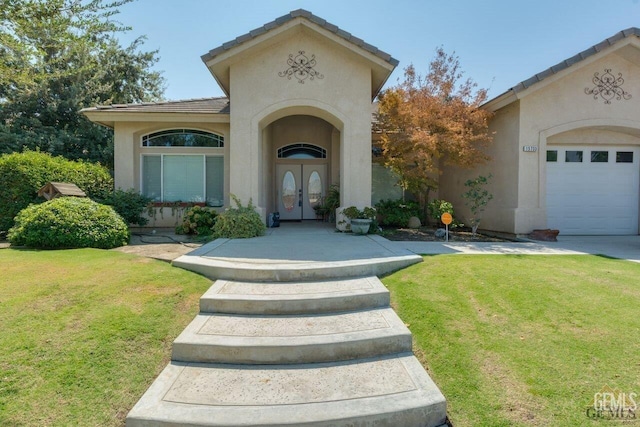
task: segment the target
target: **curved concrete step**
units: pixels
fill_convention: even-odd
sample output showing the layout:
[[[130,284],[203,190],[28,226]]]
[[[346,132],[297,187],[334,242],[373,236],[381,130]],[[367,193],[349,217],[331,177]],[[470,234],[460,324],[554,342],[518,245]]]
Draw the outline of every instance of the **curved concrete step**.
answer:
[[[267,364],[310,363],[356,359],[394,353],[410,352],[412,347],[411,333],[391,308],[374,309],[339,313],[303,315],[259,315],[199,314],[174,342],[172,360],[186,362],[232,363],[237,364]]]
[[[212,279],[246,280],[251,281],[300,281],[319,280],[346,277],[356,277],[374,275],[383,275],[422,261],[422,257],[407,251],[403,254],[376,258],[348,259],[341,261],[326,261],[322,262],[308,261],[291,261],[281,260],[277,261],[265,260],[219,258],[208,256],[204,256],[195,251],[189,254],[184,255],[172,261],[172,265],[196,272]]]
[[[404,353],[379,358],[333,363],[264,366],[252,365],[188,364],[176,362],[169,364],[127,416],[126,425],[130,427],[169,426],[175,425],[232,427],[265,426],[344,426],[431,427],[444,425],[446,418],[446,401],[413,354]]]
[[[287,314],[335,312],[348,311],[388,306],[390,299],[388,291],[378,278],[374,277],[363,277],[309,282],[290,283],[268,282],[253,282],[217,280],[214,284],[203,296],[200,300],[200,312],[205,313],[258,314]]]

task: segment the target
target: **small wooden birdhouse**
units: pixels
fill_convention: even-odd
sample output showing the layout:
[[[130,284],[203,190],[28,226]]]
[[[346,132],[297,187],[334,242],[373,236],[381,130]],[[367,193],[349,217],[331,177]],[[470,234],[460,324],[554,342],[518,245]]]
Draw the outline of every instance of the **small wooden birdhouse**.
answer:
[[[48,200],[51,200],[58,197],[70,196],[75,197],[86,197],[86,194],[78,187],[74,183],[69,183],[49,182],[41,188],[38,192],[38,196],[41,196]]]

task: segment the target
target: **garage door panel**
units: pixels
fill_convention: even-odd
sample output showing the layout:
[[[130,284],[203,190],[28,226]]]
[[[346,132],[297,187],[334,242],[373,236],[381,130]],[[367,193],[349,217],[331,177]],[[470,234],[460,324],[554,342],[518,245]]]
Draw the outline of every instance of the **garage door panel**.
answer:
[[[589,234],[596,235],[619,234],[638,234],[638,210],[640,187],[639,149],[626,147],[562,146],[549,146],[549,149],[558,150],[558,162],[547,162],[547,169],[547,224],[549,228],[559,229],[561,234],[570,235]],[[565,163],[565,154],[566,150],[575,151],[583,151],[583,162]],[[590,151],[609,151],[609,161],[600,163],[591,162]],[[633,151],[633,163],[616,163],[616,151]]]

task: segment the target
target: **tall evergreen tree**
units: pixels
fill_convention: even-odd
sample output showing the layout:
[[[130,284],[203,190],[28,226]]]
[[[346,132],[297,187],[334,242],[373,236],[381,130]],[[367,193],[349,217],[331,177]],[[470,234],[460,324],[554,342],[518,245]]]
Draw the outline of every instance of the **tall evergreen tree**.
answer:
[[[159,100],[163,95],[164,81],[159,72],[150,69],[158,60],[157,51],[143,51],[144,37],[140,37],[126,47],[121,46],[117,36],[131,30],[114,20],[119,7],[134,0],[120,0],[107,3],[101,0],[0,0],[0,154],[28,149],[37,149],[72,159],[95,160],[111,167],[113,163],[112,131],[91,122],[79,113],[80,109],[100,104],[141,102]]]

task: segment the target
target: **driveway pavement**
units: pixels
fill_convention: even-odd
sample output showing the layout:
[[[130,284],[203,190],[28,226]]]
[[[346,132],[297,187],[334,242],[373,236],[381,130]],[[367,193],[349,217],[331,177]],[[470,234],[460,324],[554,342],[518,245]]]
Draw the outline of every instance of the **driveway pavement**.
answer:
[[[452,254],[456,253],[473,254],[515,254],[538,255],[560,255],[593,254],[630,260],[636,262],[640,262],[640,236],[558,236],[558,242],[536,242],[532,241],[522,242],[473,242],[390,242],[391,245],[396,245],[419,254]]]

